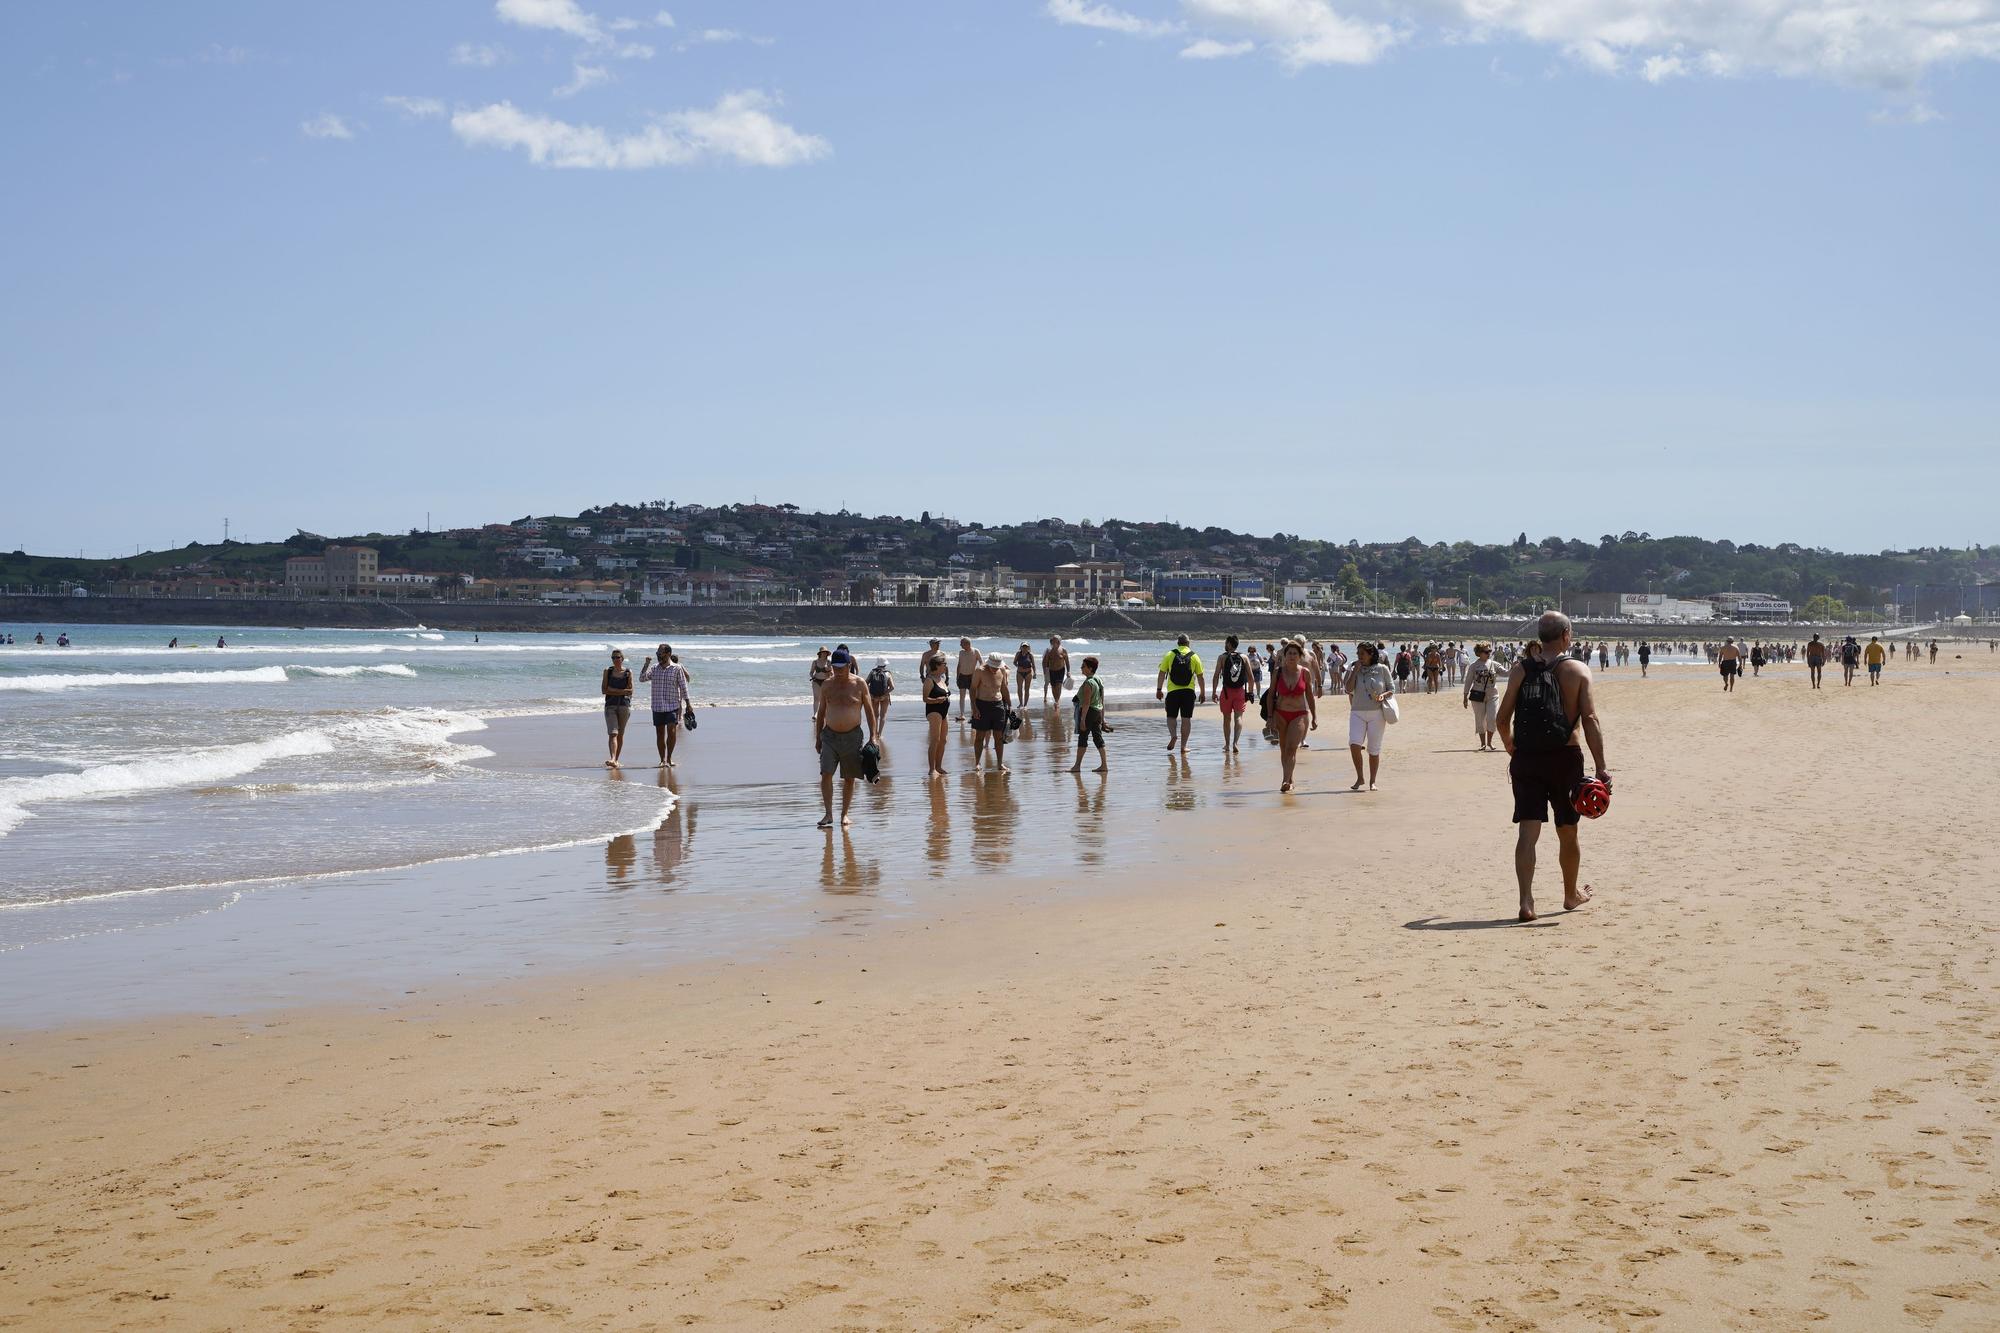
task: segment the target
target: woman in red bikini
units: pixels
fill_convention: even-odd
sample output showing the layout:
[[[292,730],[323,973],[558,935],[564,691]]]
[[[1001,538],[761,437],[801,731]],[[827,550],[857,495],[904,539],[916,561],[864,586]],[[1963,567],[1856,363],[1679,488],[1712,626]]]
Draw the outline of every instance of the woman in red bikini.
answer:
[[[1292,641],[1283,647],[1282,664],[1274,674],[1272,690],[1272,725],[1279,742],[1283,778],[1280,791],[1288,793],[1292,790],[1297,751],[1308,731],[1317,727],[1315,693],[1310,673],[1305,665],[1304,648]]]

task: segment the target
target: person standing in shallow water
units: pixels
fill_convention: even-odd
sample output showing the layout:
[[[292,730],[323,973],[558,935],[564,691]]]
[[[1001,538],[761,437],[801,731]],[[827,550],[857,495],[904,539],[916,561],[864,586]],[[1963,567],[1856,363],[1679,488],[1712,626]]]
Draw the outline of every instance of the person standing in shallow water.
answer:
[[[1094,772],[1103,773],[1108,772],[1108,758],[1103,737],[1104,701],[1104,688],[1097,676],[1098,658],[1087,655],[1081,664],[1084,675],[1073,696],[1076,715],[1077,754],[1069,772],[1079,773],[1088,746],[1094,742],[1100,762]]]
[[[674,767],[674,755],[688,697],[688,673],[675,659],[668,644],[659,644],[655,659],[646,663],[641,672],[640,683],[649,683],[652,718],[656,731],[656,742],[661,768]]]
[[[607,734],[608,757],[604,766],[615,769],[619,768],[625,731],[629,721],[634,685],[632,673],[626,665],[622,651],[614,650],[611,655],[611,665],[600,675]]]
[[[1559,857],[1565,889],[1564,910],[1575,910],[1594,897],[1590,885],[1580,885],[1579,817],[1572,800],[1585,775],[1578,734],[1588,744],[1599,780],[1610,783],[1588,665],[1565,654],[1571,642],[1570,620],[1559,612],[1547,612],[1540,619],[1537,638],[1511,670],[1497,720],[1500,738],[1510,757],[1509,773],[1514,799],[1513,819],[1518,827],[1515,860],[1519,898],[1519,922],[1536,920],[1533,890],[1539,836],[1552,811],[1559,839]]]
[[[832,779],[837,768],[842,778],[841,827],[848,827],[855,779],[860,776],[865,724],[868,740],[872,741],[877,733],[874,709],[870,706],[866,685],[854,672],[851,652],[842,646],[829,655],[831,674],[820,691],[814,719],[814,745],[819,758],[823,815],[817,827],[832,828]]]
[[[1274,673],[1271,691],[1272,726],[1278,737],[1281,767],[1281,793],[1289,793],[1293,787],[1297,752],[1309,730],[1316,729],[1316,683],[1311,677],[1312,670],[1302,646],[1293,640],[1283,648],[1280,665]]]
[[[1194,708],[1198,700],[1205,703],[1207,694],[1201,659],[1192,650],[1187,636],[1182,634],[1160,663],[1156,685],[1156,698],[1165,702],[1169,732],[1168,750],[1172,751],[1177,743],[1185,756]]]
[[[952,695],[949,677],[949,662],[943,653],[936,653],[927,660],[927,674],[922,690],[929,745],[927,774],[941,776],[946,774],[942,764],[946,744]]]

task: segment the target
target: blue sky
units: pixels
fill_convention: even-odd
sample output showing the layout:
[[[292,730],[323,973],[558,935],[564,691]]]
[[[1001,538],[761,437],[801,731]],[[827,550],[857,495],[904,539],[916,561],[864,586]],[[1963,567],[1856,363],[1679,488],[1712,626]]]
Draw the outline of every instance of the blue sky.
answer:
[[[978,519],[1152,517],[1345,539],[1651,531],[1862,548],[2000,540],[1990,501],[2000,481],[2000,270],[1992,244],[2000,207],[2000,0],[1945,6],[1821,0],[1127,0],[611,4],[611,0],[440,0],[436,3],[9,5],[1,15],[7,202],[0,210],[0,548],[108,554],[217,536],[226,515],[238,537],[465,524],[616,499],[767,500]]]

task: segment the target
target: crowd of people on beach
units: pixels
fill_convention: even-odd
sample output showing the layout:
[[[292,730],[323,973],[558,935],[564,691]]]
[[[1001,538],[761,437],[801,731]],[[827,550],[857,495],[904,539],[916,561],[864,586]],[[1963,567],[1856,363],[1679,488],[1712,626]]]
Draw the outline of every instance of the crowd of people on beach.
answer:
[[[1565,615],[1543,615],[1526,644],[1360,641],[1351,659],[1342,647],[1298,636],[1248,646],[1229,634],[1211,663],[1181,634],[1159,659],[1153,701],[1165,713],[1167,754],[1187,755],[1197,709],[1213,702],[1220,716],[1223,752],[1237,752],[1253,707],[1263,736],[1278,750],[1281,794],[1293,791],[1299,754],[1319,727],[1323,700],[1345,700],[1354,792],[1377,791],[1387,730],[1399,720],[1402,694],[1456,691],[1472,723],[1478,752],[1507,752],[1517,834],[1515,854],[1521,921],[1536,919],[1532,888],[1539,835],[1547,822],[1556,825],[1567,910],[1590,900],[1591,886],[1579,882],[1579,822],[1608,808],[1611,782],[1592,688],[1591,666],[1607,671],[1635,662],[1645,677],[1657,652],[1709,660],[1730,692],[1744,673],[1804,660],[1815,690],[1829,661],[1838,661],[1850,686],[1864,665],[1874,685],[1899,645],[1905,657],[1938,659],[1938,644],[1811,640],[1580,642]],[[971,724],[974,774],[1005,778],[1007,752],[1038,689],[1043,709],[1071,708],[1075,774],[1094,756],[1094,774],[1110,771],[1106,737],[1115,731],[1096,654],[1074,657],[1058,635],[1039,651],[1025,641],[1009,656],[959,638],[955,653],[933,638],[918,659],[916,691],[926,728],[926,778],[942,778],[952,723]],[[899,687],[886,657],[864,672],[854,651],[845,643],[819,648],[807,672],[821,793],[820,829],[848,826],[856,783],[880,777],[882,735]],[[681,731],[695,727],[691,675],[667,643],[635,675],[618,649],[602,676],[610,768],[620,765],[624,733],[638,686],[648,687],[660,767],[672,768]]]

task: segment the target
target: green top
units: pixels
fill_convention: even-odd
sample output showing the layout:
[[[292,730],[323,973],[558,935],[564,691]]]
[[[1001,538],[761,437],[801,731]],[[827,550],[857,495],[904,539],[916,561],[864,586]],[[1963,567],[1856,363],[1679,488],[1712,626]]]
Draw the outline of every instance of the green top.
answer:
[[[1082,681],[1077,692],[1077,699],[1084,699],[1086,690],[1090,691],[1091,702],[1086,706],[1089,711],[1103,711],[1105,695],[1103,686],[1096,676],[1092,675]]]

